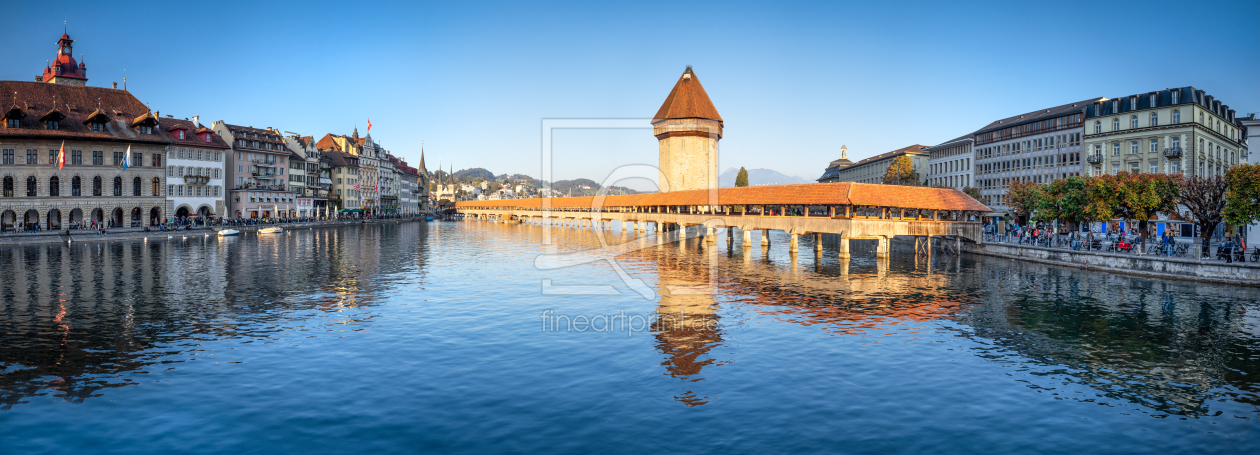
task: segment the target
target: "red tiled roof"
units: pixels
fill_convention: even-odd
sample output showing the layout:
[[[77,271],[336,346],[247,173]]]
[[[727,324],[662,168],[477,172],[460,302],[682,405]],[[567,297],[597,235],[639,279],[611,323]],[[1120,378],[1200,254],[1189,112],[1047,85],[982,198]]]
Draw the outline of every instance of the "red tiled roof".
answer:
[[[203,126],[197,129],[191,120],[183,120],[172,118],[161,118],[157,119],[161,128],[158,129],[164,133],[169,141],[178,146],[187,146],[203,148],[228,149],[231,147],[220,136],[211,130]],[[182,129],[189,131],[186,135],[186,140],[179,140],[176,135],[171,131]],[[203,133],[209,133],[211,138],[211,142],[205,142],[199,135]]]
[[[850,205],[935,210],[952,210],[986,212],[991,209],[957,189],[839,182],[831,183],[756,186],[754,187],[718,188],[716,205]],[[666,193],[606,196],[599,206],[611,207],[686,205],[709,205],[710,190],[686,190]],[[484,201],[458,202],[457,207],[510,207],[531,208],[542,207],[543,198]],[[595,197],[550,198],[550,206],[560,208],[595,207]]]
[[[661,107],[653,118],[654,120],[694,118],[723,121],[691,67],[687,67]]]
[[[35,137],[64,139],[165,142],[159,135],[141,135],[129,126],[131,118],[149,112],[149,108],[127,91],[98,87],[19,81],[0,81],[0,94],[4,94],[0,101],[11,106],[14,102],[13,97],[16,92],[16,105],[24,116],[20,121],[20,128],[0,127],[0,138],[19,137]],[[40,123],[40,116],[54,109],[67,117],[59,123],[60,129],[50,130]],[[103,132],[92,132],[90,124],[85,124],[86,120],[97,111],[98,101],[100,113],[109,119]]]

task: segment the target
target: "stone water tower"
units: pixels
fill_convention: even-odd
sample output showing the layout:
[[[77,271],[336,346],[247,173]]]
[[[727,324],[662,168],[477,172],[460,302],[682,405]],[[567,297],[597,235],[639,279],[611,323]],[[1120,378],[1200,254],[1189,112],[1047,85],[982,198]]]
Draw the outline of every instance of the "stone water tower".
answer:
[[[690,66],[688,66],[653,119],[654,134],[659,144],[659,180],[661,192],[718,188],[718,141],[722,138],[723,122],[703,87]]]

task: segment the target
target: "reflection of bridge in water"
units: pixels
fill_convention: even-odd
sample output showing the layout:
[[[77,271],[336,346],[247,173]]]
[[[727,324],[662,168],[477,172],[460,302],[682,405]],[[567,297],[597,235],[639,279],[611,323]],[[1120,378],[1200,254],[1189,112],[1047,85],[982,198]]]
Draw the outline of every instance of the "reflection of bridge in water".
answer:
[[[889,241],[895,236],[914,236],[917,242],[928,246],[934,237],[952,239],[956,250],[963,239],[980,244],[982,240],[981,226],[975,217],[989,209],[960,191],[952,189],[847,183],[786,185],[680,191],[632,195],[458,202],[455,210],[467,219],[510,221],[530,224],[589,227],[612,230],[614,221],[620,222],[622,232],[637,231],[649,232],[653,224],[662,242],[668,237],[673,241],[686,238],[688,227],[697,226],[696,233],[714,242],[716,229],[726,227],[730,235],[736,227],[743,232],[743,245],[751,245],[751,231],[762,231],[761,244],[768,244],[768,231],[779,230],[790,234],[789,251],[797,251],[799,235],[814,235],[816,245],[821,245],[821,234],[839,235],[838,257],[849,257],[849,240],[869,239],[878,241],[876,256],[889,255]]]

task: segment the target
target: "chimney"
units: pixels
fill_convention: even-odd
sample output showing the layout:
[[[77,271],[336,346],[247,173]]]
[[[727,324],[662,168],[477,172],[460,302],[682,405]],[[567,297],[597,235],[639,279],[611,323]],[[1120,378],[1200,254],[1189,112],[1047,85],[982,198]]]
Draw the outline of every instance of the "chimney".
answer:
[[[42,76],[35,76],[35,82],[43,82],[43,80]]]
[[[112,84],[112,88],[116,90],[118,85],[117,82],[113,82]]]

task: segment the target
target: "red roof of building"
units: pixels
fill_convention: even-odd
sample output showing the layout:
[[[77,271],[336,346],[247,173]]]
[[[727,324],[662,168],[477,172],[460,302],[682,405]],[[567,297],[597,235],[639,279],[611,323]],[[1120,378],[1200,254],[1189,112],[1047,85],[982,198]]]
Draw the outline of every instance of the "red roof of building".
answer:
[[[688,66],[675,85],[665,101],[654,117],[654,120],[695,118],[722,121],[722,119],[690,66]]]
[[[690,190],[660,193],[606,196],[598,204],[594,197],[576,197],[550,198],[550,206],[559,208],[623,207],[640,206],[703,205],[842,205],[886,207],[913,209],[989,212],[989,208],[957,189],[840,182],[828,183],[723,188],[717,189],[717,202],[709,202],[710,190]],[[507,207],[536,208],[542,206],[543,198],[483,201],[458,202],[457,207]]]

